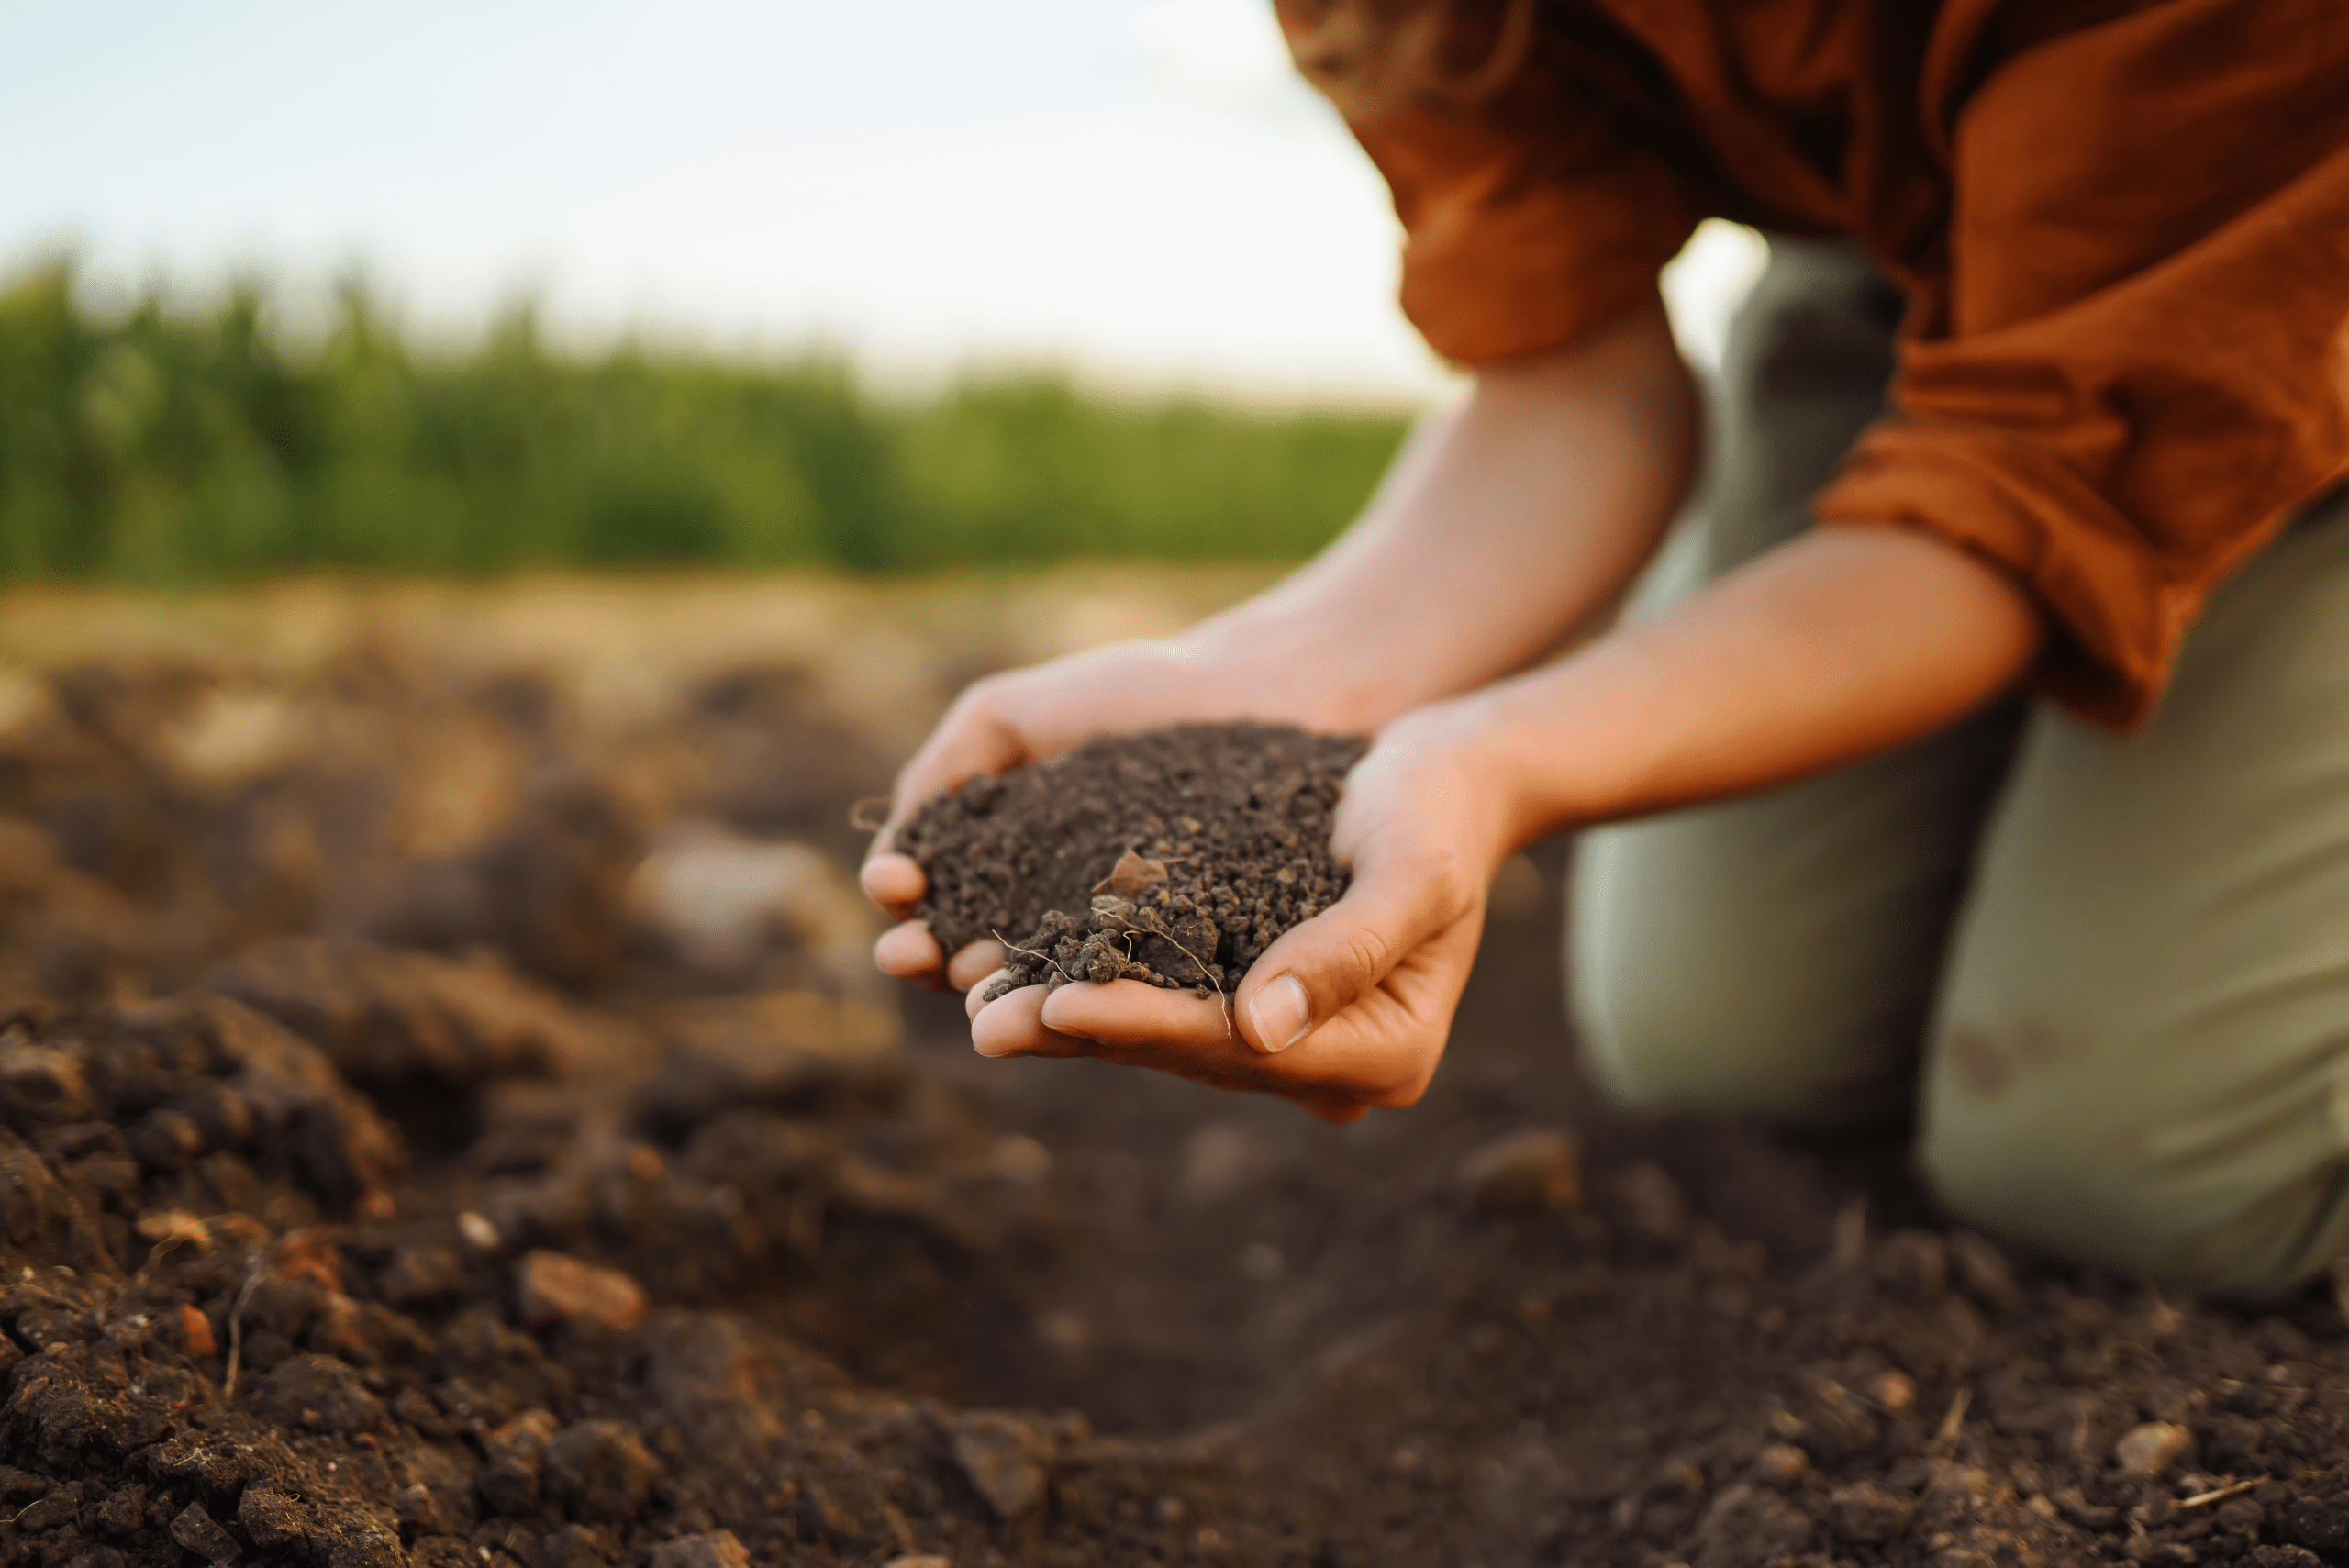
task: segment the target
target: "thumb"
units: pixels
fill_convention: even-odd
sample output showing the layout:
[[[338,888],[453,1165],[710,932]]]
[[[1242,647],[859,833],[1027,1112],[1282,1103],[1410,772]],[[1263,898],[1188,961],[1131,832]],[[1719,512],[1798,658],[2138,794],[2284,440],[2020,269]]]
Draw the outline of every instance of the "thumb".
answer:
[[[1032,759],[1010,728],[991,717],[948,731],[941,729],[899,773],[893,789],[889,820],[874,842],[884,853],[895,848],[896,831],[931,799],[973,779],[1000,774]]]
[[[896,831],[931,798],[974,777],[997,775],[1031,759],[1017,728],[1000,713],[1002,678],[991,677],[969,687],[958,697],[895,780],[887,823],[874,842],[883,851],[894,848]]]
[[[1251,1045],[1267,1054],[1286,1051],[1379,985],[1409,952],[1446,929],[1473,908],[1476,884],[1453,856],[1429,853],[1382,864],[1360,873],[1338,903],[1284,934],[1259,958],[1235,997],[1235,1013]]]

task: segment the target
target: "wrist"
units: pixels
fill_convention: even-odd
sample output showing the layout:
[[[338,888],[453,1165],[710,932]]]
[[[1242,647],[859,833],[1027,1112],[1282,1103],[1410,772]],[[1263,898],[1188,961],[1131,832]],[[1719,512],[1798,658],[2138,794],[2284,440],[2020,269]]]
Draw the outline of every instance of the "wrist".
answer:
[[[1443,795],[1455,811],[1469,851],[1486,877],[1539,832],[1528,830],[1534,799],[1510,717],[1488,689],[1415,708],[1378,730],[1377,748],[1413,755],[1445,776]]]
[[[1384,717],[1375,683],[1362,674],[1362,661],[1344,656],[1345,637],[1295,611],[1278,612],[1245,606],[1195,626],[1167,641],[1168,655],[1219,693],[1233,712],[1323,732],[1353,733],[1375,729]]]
[[[1632,778],[1643,768],[1648,745],[1612,719],[1601,690],[1609,684],[1601,669],[1617,662],[1608,640],[1563,662],[1414,711],[1380,732],[1382,742],[1392,733],[1412,744],[1442,750],[1488,814],[1496,862],[1549,834],[1614,816]]]

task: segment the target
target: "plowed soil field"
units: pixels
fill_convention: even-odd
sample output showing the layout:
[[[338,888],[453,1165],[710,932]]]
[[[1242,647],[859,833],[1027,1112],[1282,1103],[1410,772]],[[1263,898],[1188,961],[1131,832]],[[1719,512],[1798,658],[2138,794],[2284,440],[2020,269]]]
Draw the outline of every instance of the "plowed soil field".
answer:
[[[2176,1298],[1951,1230],[1905,1173],[1904,1132],[1804,1143],[1742,1126],[1620,1120],[1593,1100],[1559,1015],[1557,895],[1570,845],[1511,864],[1447,1063],[1420,1107],[1333,1129],[1292,1109],[1093,1064],[976,1059],[953,999],[894,992],[871,973],[850,820],[962,682],[990,667],[1182,620],[1250,585],[1241,577],[1129,575],[952,584],[531,583],[496,592],[304,583],[195,601],[17,592],[0,603],[0,1563],[58,1568],[292,1562],[320,1568],[736,1568],[742,1564],[1625,1565],[2349,1563],[2349,1333],[2328,1290],[2257,1310]]]

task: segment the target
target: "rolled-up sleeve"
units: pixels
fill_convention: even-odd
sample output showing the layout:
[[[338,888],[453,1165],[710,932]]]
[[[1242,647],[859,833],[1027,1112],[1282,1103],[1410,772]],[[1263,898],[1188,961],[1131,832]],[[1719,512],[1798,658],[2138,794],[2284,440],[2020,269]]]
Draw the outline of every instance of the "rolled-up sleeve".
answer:
[[[2349,472],[2349,17],[2335,0],[2176,0],[2033,46],[1989,71],[1950,123],[1954,193],[1945,296],[1921,302],[1895,389],[1898,416],[1867,434],[1816,506],[1822,522],[1920,527],[2003,566],[2035,593],[2055,632],[2038,678],[2042,690],[2092,719],[2128,728],[2154,711],[2185,636],[2214,584]]]
[[[1564,134],[1522,135],[1471,118],[1419,109],[1399,109],[1348,123],[1388,183],[1405,234],[1401,290],[1402,310],[1436,352],[1457,364],[1490,364],[1562,347],[1639,301],[1654,297],[1659,272],[1685,242],[1696,221],[1678,181],[1662,160],[1634,145],[1616,143],[1599,121]]]

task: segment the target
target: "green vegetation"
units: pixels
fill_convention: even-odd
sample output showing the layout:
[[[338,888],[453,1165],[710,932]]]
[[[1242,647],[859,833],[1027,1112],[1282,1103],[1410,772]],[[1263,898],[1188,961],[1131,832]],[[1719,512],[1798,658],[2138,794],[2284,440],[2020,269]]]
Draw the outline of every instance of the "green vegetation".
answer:
[[[523,313],[466,353],[436,357],[407,345],[354,290],[324,343],[297,353],[270,330],[262,295],[244,289],[205,313],[176,312],[151,295],[117,319],[98,319],[77,303],[69,268],[51,265],[0,284],[0,575],[177,582],[314,567],[477,573],[524,566],[663,562],[917,570],[1032,562],[1077,556],[1196,560],[1299,558],[1331,538],[1367,495],[1403,432],[1402,417],[1353,412],[1264,415],[1194,401],[1130,404],[1086,396],[1058,378],[963,385],[925,404],[900,407],[865,394],[843,367],[817,359],[763,367],[626,350],[588,361],[548,351]]]

